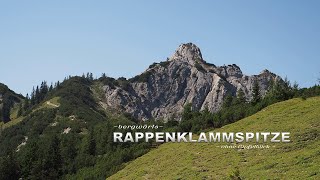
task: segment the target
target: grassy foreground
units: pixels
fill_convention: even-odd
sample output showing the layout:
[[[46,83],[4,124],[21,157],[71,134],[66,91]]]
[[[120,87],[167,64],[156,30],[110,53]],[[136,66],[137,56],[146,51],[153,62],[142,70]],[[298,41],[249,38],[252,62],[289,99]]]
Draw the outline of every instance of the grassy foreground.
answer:
[[[223,149],[218,146],[227,145],[227,143],[166,143],[153,150],[139,158],[129,163],[120,171],[107,179],[215,179],[230,179],[230,175],[234,175],[236,170],[239,170],[241,179],[320,179],[320,97],[316,97],[305,100],[299,99],[294,99],[272,105],[249,117],[232,124],[223,127],[213,131],[221,132],[290,132],[291,143],[267,143],[271,147],[268,149]],[[257,143],[241,143],[254,145]]]

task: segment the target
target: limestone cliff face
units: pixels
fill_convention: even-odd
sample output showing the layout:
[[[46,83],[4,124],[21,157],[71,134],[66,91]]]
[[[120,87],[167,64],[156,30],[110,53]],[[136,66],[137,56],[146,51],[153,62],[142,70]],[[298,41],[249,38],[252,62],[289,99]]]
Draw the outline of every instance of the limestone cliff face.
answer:
[[[153,64],[144,72],[140,75],[128,80],[126,87],[120,86],[112,87],[108,85],[103,86],[105,97],[102,103],[105,107],[114,108],[131,114],[135,117],[145,120],[153,118],[158,119],[165,119],[174,118],[179,119],[184,106],[188,103],[192,103],[193,109],[200,110],[207,108],[212,112],[218,111],[222,104],[225,96],[229,93],[235,96],[238,90],[242,89],[249,101],[252,97],[251,90],[255,81],[259,82],[261,94],[265,94],[269,85],[270,80],[282,79],[280,77],[266,70],[257,75],[250,76],[244,75],[239,67],[235,64],[226,66],[217,66],[204,62],[200,49],[195,44],[189,43],[180,45],[171,58],[164,62]]]

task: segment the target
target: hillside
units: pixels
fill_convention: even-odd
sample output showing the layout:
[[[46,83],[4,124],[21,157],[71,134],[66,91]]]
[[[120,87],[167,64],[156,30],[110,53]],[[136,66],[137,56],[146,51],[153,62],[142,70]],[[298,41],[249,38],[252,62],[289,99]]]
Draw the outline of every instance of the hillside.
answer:
[[[18,109],[19,108],[15,105],[25,98],[21,95],[19,95],[10,89],[4,84],[0,83],[0,124],[2,127],[2,124],[8,122],[12,119],[16,118],[16,114]]]
[[[122,163],[127,162],[145,153],[149,150],[150,144],[146,143],[128,144],[114,144],[111,140],[114,125],[123,124],[135,124],[132,120],[122,114],[111,113],[103,110],[98,104],[93,87],[94,82],[86,78],[78,77],[70,77],[47,93],[44,98],[37,103],[31,106],[18,118],[13,119],[2,126],[0,133],[0,180],[7,179],[104,179],[122,168]],[[14,114],[15,110],[11,112]]]
[[[241,131],[246,132],[268,131],[279,132],[291,131],[291,143],[269,143],[271,149],[222,149],[218,146],[227,144],[225,143],[167,143],[162,145],[139,158],[127,164],[125,168],[107,179],[209,179],[227,179],[238,170],[241,178],[246,179],[278,179],[320,179],[320,142],[319,138],[320,130],[320,97],[316,97],[305,100],[299,99],[294,99],[274,104],[251,116],[234,123],[215,130],[218,132],[237,132]]]

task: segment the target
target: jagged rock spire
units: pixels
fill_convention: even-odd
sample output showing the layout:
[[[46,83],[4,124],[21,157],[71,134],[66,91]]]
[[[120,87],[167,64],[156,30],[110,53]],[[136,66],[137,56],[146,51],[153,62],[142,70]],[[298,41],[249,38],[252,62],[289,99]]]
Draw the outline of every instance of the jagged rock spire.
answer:
[[[169,60],[179,60],[186,61],[190,63],[194,62],[195,61],[203,61],[203,60],[202,56],[201,51],[195,44],[191,43],[187,43],[185,44],[181,44],[177,49],[173,55]]]

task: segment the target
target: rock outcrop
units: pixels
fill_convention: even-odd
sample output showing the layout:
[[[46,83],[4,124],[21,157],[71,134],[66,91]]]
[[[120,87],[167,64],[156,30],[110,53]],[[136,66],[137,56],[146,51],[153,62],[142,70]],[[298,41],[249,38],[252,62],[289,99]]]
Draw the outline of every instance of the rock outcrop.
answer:
[[[103,102],[104,106],[110,108],[114,108],[132,114],[134,117],[145,120],[153,118],[156,119],[167,119],[172,118],[179,119],[184,106],[190,102],[194,110],[203,110],[207,108],[212,112],[218,111],[223,103],[224,98],[228,93],[235,96],[239,89],[242,89],[248,101],[252,99],[252,88],[255,81],[259,82],[261,94],[264,95],[268,88],[270,80],[276,80],[282,78],[266,70],[262,71],[259,75],[248,76],[243,74],[240,68],[235,64],[224,66],[217,66],[207,63],[202,57],[200,49],[195,45],[190,43],[180,45],[173,55],[167,61],[153,64],[143,73],[135,77],[125,81],[125,85],[117,86],[104,85],[103,88],[105,95]]]

